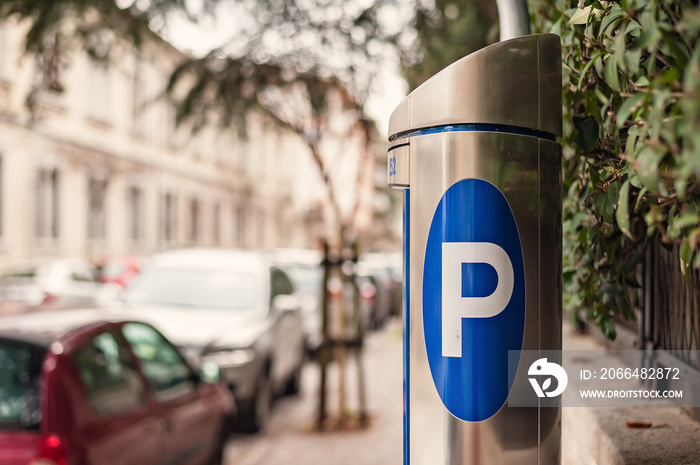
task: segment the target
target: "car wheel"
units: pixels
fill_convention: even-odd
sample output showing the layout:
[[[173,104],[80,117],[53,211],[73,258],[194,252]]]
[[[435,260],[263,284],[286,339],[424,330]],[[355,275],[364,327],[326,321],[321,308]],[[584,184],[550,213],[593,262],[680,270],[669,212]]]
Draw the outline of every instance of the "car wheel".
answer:
[[[269,376],[267,372],[263,372],[257,382],[255,395],[249,409],[243,415],[242,421],[244,429],[250,432],[258,432],[264,429],[270,418],[273,396],[272,387]]]

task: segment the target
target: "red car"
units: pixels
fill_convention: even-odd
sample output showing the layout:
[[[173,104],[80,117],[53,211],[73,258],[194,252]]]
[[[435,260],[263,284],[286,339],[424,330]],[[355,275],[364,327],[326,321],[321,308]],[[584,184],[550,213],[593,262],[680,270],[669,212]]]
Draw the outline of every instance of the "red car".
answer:
[[[88,311],[57,311],[0,318],[0,462],[4,465],[88,465],[95,464],[128,465],[171,463],[184,464],[221,464],[228,417],[235,411],[231,394],[217,382],[216,367],[206,365],[199,373],[193,369],[177,349],[150,325],[137,321],[114,319],[113,315]]]

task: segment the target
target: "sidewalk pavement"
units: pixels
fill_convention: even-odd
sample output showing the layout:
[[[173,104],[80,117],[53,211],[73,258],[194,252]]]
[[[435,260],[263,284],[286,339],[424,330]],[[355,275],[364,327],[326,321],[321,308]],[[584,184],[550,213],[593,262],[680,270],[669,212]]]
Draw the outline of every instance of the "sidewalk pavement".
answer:
[[[226,448],[227,465],[401,465],[403,461],[402,342],[400,321],[396,320],[383,330],[367,337],[364,353],[368,406],[371,417],[370,427],[364,430],[315,433],[312,428],[317,409],[318,367],[314,364],[307,365],[302,378],[302,391],[299,397],[280,400],[276,406],[273,420],[264,434],[255,437],[232,439]],[[679,408],[599,408],[569,407],[562,409],[562,465],[700,465],[700,422],[693,420]],[[599,350],[603,348],[590,336],[574,334],[570,326],[565,323],[563,346],[565,350]],[[337,407],[337,373],[331,369],[328,406],[333,415]],[[355,372],[349,369],[347,398],[350,410],[356,411]],[[626,427],[626,421],[645,421],[657,426],[647,429],[634,429]]]
[[[401,465],[403,461],[403,386],[401,321],[392,319],[383,330],[369,335],[365,340],[364,357],[368,411],[370,415],[370,427],[360,430],[316,432],[313,427],[318,407],[319,368],[315,363],[308,363],[302,375],[302,390],[299,396],[292,398],[282,398],[274,406],[272,421],[263,433],[255,437],[235,438],[228,443],[225,454],[226,465]],[[349,356],[347,380],[347,404],[350,411],[357,412],[356,376],[353,360]],[[338,401],[337,394],[338,373],[332,366],[329,371],[328,406],[330,415],[337,418]]]
[[[700,422],[692,418],[679,407],[637,407],[633,408],[611,407],[592,408],[588,407],[564,407],[562,411],[562,465],[700,465]],[[593,336],[574,333],[570,325],[565,321],[563,333],[563,350],[601,350],[605,348]],[[642,429],[628,427],[627,422],[651,423],[651,427]]]

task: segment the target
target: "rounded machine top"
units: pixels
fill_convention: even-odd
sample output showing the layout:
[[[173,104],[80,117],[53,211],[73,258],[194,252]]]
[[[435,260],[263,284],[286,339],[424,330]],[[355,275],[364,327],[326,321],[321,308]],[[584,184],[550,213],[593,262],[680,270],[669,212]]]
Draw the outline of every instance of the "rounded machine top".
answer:
[[[397,106],[391,116],[389,124],[389,139],[394,140],[405,134],[421,129],[450,125],[469,124],[490,124],[535,130],[560,137],[562,133],[561,54],[561,45],[559,36],[552,34],[539,34],[520,37],[491,45],[475,52],[448,66],[413,91]]]

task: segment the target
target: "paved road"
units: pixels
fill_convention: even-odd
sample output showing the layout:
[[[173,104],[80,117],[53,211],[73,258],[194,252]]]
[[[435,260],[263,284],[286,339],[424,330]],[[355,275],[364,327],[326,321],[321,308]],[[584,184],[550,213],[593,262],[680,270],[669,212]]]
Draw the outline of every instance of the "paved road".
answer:
[[[272,419],[265,432],[255,435],[236,434],[228,441],[225,453],[226,465],[400,465],[402,461],[402,387],[401,332],[395,321],[386,328],[367,337],[364,353],[364,362],[367,380],[367,400],[372,423],[366,430],[316,433],[312,427],[317,410],[319,378],[319,370],[315,364],[307,364],[302,377],[302,388],[299,396],[282,398],[277,401],[274,407]],[[347,395],[349,407],[356,411],[356,395],[351,391]],[[348,390],[356,380],[354,369],[349,369],[348,374]],[[329,398],[329,405],[334,415],[337,404],[337,399]],[[337,372],[331,371],[330,376],[332,382],[337,382]],[[329,391],[334,394],[338,391],[332,385]]]

